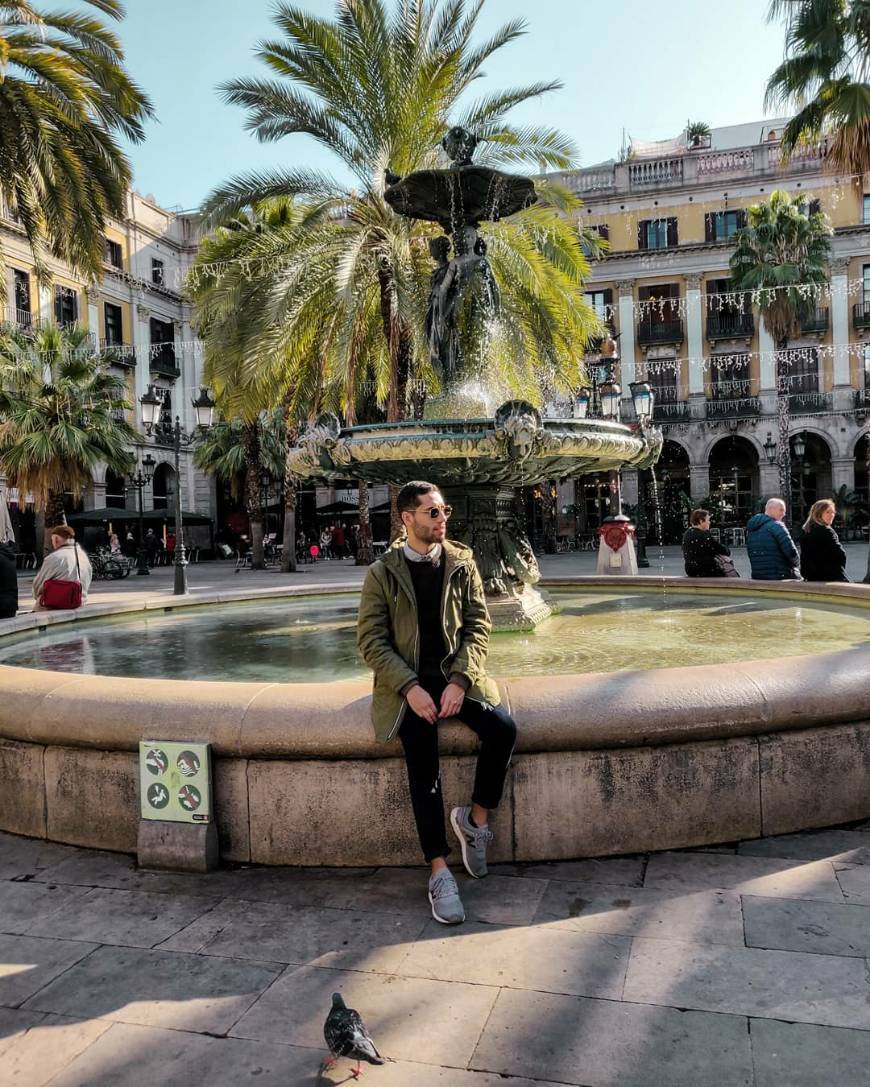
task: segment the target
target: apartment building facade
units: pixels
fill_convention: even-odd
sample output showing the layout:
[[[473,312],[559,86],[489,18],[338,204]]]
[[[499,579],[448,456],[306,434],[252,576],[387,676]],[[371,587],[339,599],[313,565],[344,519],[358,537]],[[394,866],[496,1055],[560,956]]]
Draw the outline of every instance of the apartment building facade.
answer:
[[[51,283],[38,284],[28,243],[10,208],[0,208],[0,240],[7,265],[6,323],[28,332],[37,329],[40,322],[78,323],[87,329],[92,346],[105,354],[113,370],[125,381],[132,409],[127,418],[142,434],[136,452],[143,455],[146,445],[157,463],[153,480],[144,493],[144,509],[166,508],[171,512],[171,495],[174,490],[174,454],[167,431],[177,415],[188,431],[195,424],[191,402],[198,390],[202,372],[202,353],[191,325],[191,308],[180,289],[196,254],[197,240],[193,218],[158,206],[153,197],[129,192],[124,220],[111,222],[106,229],[102,282],[91,286],[56,259],[48,257]],[[184,508],[215,516],[214,480],[194,468],[190,448],[180,454],[181,493]],[[100,466],[82,500],[84,509],[111,507],[134,509],[138,495],[125,489],[125,480]],[[165,400],[160,427],[149,437],[144,432],[138,400],[151,384]]]
[[[761,498],[777,493],[777,466],[770,461],[771,443],[777,440],[775,347],[755,308],[729,290],[729,264],[735,232],[746,223],[746,209],[780,188],[825,213],[832,227],[830,286],[789,346],[788,362],[793,478],[791,519],[797,522],[811,502],[845,487],[866,495],[870,386],[870,178],[841,177],[827,166],[825,142],[803,149],[784,166],[781,155],[782,120],[712,130],[708,139],[634,146],[626,159],[554,176],[583,197],[582,220],[609,241],[609,253],[593,265],[586,297],[616,334],[626,419],[631,417],[629,383],[646,378],[657,392],[656,417],[667,439],[657,474],[674,513],[682,492],[696,503],[713,502],[725,523],[743,524]],[[581,520],[591,525],[606,512],[607,493],[598,479],[579,482],[576,495],[562,488],[560,506],[577,501]],[[626,472],[623,479],[624,500],[637,502],[638,473]],[[586,361],[593,366],[598,357],[591,351]]]

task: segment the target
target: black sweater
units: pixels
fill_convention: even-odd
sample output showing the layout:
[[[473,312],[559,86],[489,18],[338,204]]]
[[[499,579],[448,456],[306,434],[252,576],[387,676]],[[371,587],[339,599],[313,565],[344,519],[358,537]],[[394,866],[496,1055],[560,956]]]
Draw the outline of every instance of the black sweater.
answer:
[[[713,538],[709,530],[704,530],[691,526],[684,534],[682,545],[686,574],[690,577],[725,577],[723,570],[715,561],[715,556],[720,555],[730,556],[730,550]]]
[[[416,562],[405,559],[413,582],[417,605],[419,632],[419,656],[418,677],[423,684],[438,679],[443,680],[441,664],[446,654],[441,615],[441,598],[444,580],[444,559],[436,566],[427,561]]]
[[[844,582],[849,580],[846,574],[846,554],[835,531],[830,526],[820,523],[816,523],[803,533],[799,543],[801,553],[800,572],[803,578],[808,581],[837,581]]]

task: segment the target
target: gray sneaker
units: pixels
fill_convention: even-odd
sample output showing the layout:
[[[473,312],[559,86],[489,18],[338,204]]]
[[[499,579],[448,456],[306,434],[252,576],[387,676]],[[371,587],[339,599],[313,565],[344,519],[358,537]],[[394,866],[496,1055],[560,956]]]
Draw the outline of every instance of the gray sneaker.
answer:
[[[480,878],[487,876],[486,852],[487,846],[493,839],[493,833],[486,827],[477,828],[470,821],[471,806],[453,807],[450,817],[451,824],[460,842],[464,867],[471,877]]]
[[[429,884],[429,899],[432,909],[432,914],[435,920],[443,924],[459,924],[465,920],[465,912],[459,894],[455,879],[448,869],[441,869],[430,877]]]

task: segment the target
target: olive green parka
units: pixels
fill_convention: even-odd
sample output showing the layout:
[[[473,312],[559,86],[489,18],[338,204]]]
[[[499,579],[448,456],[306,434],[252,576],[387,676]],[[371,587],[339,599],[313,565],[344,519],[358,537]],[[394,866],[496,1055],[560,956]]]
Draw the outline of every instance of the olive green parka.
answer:
[[[417,678],[419,643],[417,606],[413,583],[400,543],[390,549],[369,568],[363,587],[358,617],[357,642],[364,661],[375,672],[371,713],[376,738],[383,743],[391,739],[398,733],[407,703],[401,690]],[[491,625],[486,605],[482,582],[470,547],[445,539],[443,546],[445,568],[441,604],[442,627],[447,653],[440,667],[446,679],[459,673],[468,683],[466,697],[496,705],[500,702],[498,686],[484,673]]]

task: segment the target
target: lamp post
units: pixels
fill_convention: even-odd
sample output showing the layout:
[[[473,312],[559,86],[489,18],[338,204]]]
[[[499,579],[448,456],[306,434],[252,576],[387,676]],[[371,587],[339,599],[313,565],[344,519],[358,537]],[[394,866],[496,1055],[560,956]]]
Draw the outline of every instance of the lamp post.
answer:
[[[614,367],[618,361],[618,352],[616,340],[608,335],[601,344],[598,361],[590,366],[590,385],[581,386],[575,394],[573,412],[574,418],[581,419],[598,416],[608,421],[619,422],[622,389],[615,380],[613,374]],[[622,517],[620,480],[618,470],[612,470],[608,475],[610,495],[610,517]]]
[[[797,468],[798,496],[800,508],[800,518],[805,520],[805,500],[804,481],[805,469],[804,458],[806,451],[806,443],[803,433],[797,433],[792,440],[792,451],[797,462]],[[792,498],[790,494],[788,498],[790,502]]]
[[[187,561],[183,535],[180,476],[180,455],[182,447],[186,448],[192,445],[201,433],[212,425],[215,404],[204,386],[192,402],[196,415],[196,430],[189,434],[183,430],[178,415],[168,435],[174,452],[175,487],[174,502],[175,536],[176,542],[174,564],[174,595],[185,595],[188,591],[186,568]],[[155,392],[152,385],[140,399],[143,423],[149,437],[159,419],[162,402]]]
[[[637,553],[637,563],[639,568],[648,568],[650,564],[646,551],[647,527],[645,478],[642,469],[638,471],[638,523],[636,527]],[[636,418],[642,431],[652,421],[655,396],[653,389],[647,381],[629,383]],[[654,492],[656,503],[658,500],[657,492]]]
[[[143,501],[143,491],[153,478],[156,462],[149,452],[145,455],[140,466],[137,466],[137,471],[128,473],[128,482],[131,489],[135,489],[138,493],[138,537],[137,560],[137,576],[150,575],[147,560],[147,551],[145,547],[144,536]]]

